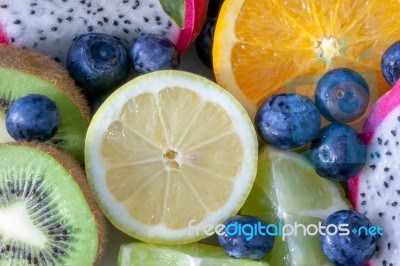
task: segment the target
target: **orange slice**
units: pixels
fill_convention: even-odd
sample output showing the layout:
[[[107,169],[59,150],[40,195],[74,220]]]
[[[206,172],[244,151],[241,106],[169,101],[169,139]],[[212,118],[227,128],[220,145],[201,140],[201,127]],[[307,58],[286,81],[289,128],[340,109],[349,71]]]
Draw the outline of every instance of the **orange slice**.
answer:
[[[295,92],[311,96],[313,95],[315,85],[320,76],[328,70],[337,67],[350,67],[360,72],[366,79],[370,86],[371,96],[381,94],[389,89],[380,72],[380,63],[383,52],[394,42],[400,39],[400,0],[372,0],[368,1],[360,0],[349,1],[339,0],[288,0],[284,1],[272,0],[255,1],[251,0],[226,0],[220,12],[215,33],[213,49],[213,62],[216,79],[218,83],[235,95],[253,117],[257,109],[268,96],[280,92]]]

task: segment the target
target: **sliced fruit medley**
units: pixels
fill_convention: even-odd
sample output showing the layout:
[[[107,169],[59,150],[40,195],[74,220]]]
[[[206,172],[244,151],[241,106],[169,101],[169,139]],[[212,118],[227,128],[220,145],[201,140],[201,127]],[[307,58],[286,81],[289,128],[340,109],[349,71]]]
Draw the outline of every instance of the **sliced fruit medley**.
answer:
[[[284,225],[295,225],[295,223],[307,226],[311,224],[316,225],[335,211],[351,208],[345,197],[344,192],[338,184],[322,178],[317,175],[311,164],[301,158],[299,153],[276,150],[265,146],[260,153],[257,177],[251,192],[241,210],[241,214],[254,215],[262,218],[267,222],[278,226],[280,221]],[[300,228],[297,235],[288,235],[285,240],[282,236],[276,236],[272,251],[267,256],[268,262],[272,265],[292,265],[293,261],[296,265],[327,265],[329,261],[322,251],[318,233],[313,235],[304,235]]]
[[[104,230],[103,220],[101,214],[90,195],[87,182],[84,173],[77,163],[70,156],[51,147],[25,143],[24,145],[14,144],[0,147],[0,245],[1,253],[0,264],[5,265],[92,265],[98,259],[102,249]]]
[[[45,95],[54,101],[60,113],[60,126],[55,135],[46,142],[56,145],[59,148],[66,151],[74,156],[78,161],[83,162],[84,139],[89,121],[89,109],[82,93],[76,86],[74,82],[68,75],[67,71],[54,61],[40,54],[23,49],[7,46],[0,46],[0,143],[6,143],[14,140],[8,133],[6,129],[5,119],[6,111],[9,106],[14,100],[32,93]]]
[[[126,84],[111,95],[96,113],[89,127],[86,139],[85,155],[86,169],[91,186],[96,197],[104,212],[115,226],[133,237],[153,243],[187,243],[207,237],[203,229],[207,226],[218,224],[237,212],[248,195],[256,175],[257,149],[257,141],[255,131],[246,112],[232,96],[214,83],[196,75],[180,71],[169,70],[156,72],[139,77]]]
[[[382,94],[390,88],[386,83],[380,71],[381,58],[384,51],[399,38],[400,30],[397,26],[400,21],[400,3],[396,0],[349,1],[333,0],[323,0],[281,1],[225,0],[220,12],[215,31],[213,50],[213,65],[217,82],[235,95],[253,117],[257,109],[267,97],[278,92],[300,92],[313,95],[316,79],[330,69],[340,67],[349,67],[367,74],[366,79],[370,86]]]

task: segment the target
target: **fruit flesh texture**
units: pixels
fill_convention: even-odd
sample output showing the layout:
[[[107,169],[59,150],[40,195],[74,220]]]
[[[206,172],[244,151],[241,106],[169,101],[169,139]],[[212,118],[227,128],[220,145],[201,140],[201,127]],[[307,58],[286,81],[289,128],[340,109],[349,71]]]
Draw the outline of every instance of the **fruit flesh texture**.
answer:
[[[389,89],[380,72],[380,62],[383,51],[392,43],[397,40],[400,32],[397,26],[399,22],[399,4],[397,0],[385,1],[384,5],[379,1],[317,1],[311,0],[282,2],[278,1],[226,0],[223,4],[217,24],[213,50],[214,62],[214,70],[218,83],[233,93],[242,103],[248,111],[253,116],[261,103],[272,94],[290,91],[312,96],[317,79],[329,69],[337,67],[349,67],[368,74],[366,78],[371,90],[376,90],[381,95]],[[231,40],[237,41],[230,47]]]
[[[87,124],[76,104],[69,99],[58,89],[51,84],[34,76],[15,70],[0,67],[0,85],[4,100],[0,110],[0,118],[4,122],[0,126],[0,142],[5,143],[13,140],[9,135],[5,126],[4,120],[5,110],[13,100],[31,93],[43,94],[47,96],[55,102],[59,109],[60,113],[60,128],[55,135],[49,142],[55,144],[62,149],[73,155],[78,161],[83,161],[83,156],[84,138],[87,128]]]
[[[257,176],[251,192],[241,210],[241,214],[258,216],[268,223],[277,224],[280,220],[283,224],[302,224],[306,226],[313,224],[317,225],[333,212],[344,209],[349,209],[349,205],[344,199],[345,195],[339,185],[318,176],[308,161],[304,161],[297,153],[277,150],[264,146],[260,152]],[[267,255],[266,260],[272,265],[286,266],[295,264],[303,266],[316,265],[329,265],[329,261],[323,253],[318,235],[310,236],[304,236],[299,228],[300,233],[295,237],[288,236],[283,242],[282,237],[276,236],[272,251]]]
[[[53,263],[69,265],[92,265],[97,257],[97,251],[99,247],[99,239],[96,221],[80,188],[72,176],[69,169],[65,169],[62,165],[47,153],[30,147],[10,145],[0,147],[1,161],[0,159],[1,177],[0,217],[1,215],[0,232],[2,239],[2,245],[10,245],[10,250],[3,249],[4,254],[0,260],[7,264],[39,261],[44,258]],[[34,251],[29,254],[26,252],[30,249]],[[17,258],[11,259],[14,254]],[[14,246],[18,247],[15,252]]]
[[[182,266],[192,265],[205,266],[268,266],[268,262],[260,262],[249,260],[229,258],[220,247],[201,244],[196,244],[176,246],[158,246],[142,243],[133,243],[122,245],[119,252],[118,261],[118,266],[142,265],[163,266],[167,265]]]
[[[384,228],[384,235],[379,238],[377,244],[379,248],[374,257],[370,260],[369,265],[382,265],[384,259],[389,266],[389,263],[395,263],[400,262],[398,242],[400,235],[398,231],[399,226],[397,209],[399,200],[400,183],[397,180],[400,167],[398,149],[400,141],[397,134],[400,130],[399,120],[400,114],[400,82],[397,82],[393,88],[379,99],[372,107],[370,112],[364,124],[362,137],[368,146],[367,155],[367,162],[360,174],[355,178],[348,180],[349,198],[356,210],[364,214],[370,219],[373,224],[377,224]]]
[[[177,47],[180,53],[184,53],[185,51],[201,30],[207,12],[208,0],[188,0],[175,3],[184,7],[184,25],[179,25],[164,12],[159,1],[135,1],[131,3],[125,0],[121,6],[117,5],[109,6],[107,1],[81,1],[77,6],[73,6],[66,2],[62,6],[62,13],[59,5],[51,2],[42,2],[36,6],[24,1],[3,0],[0,4],[6,8],[0,8],[0,43],[12,43],[20,46],[32,48],[65,62],[67,50],[75,37],[85,32],[97,32],[106,33],[120,38],[125,45],[129,48],[133,40],[145,33],[164,33]],[[43,32],[43,36],[29,34],[29,32]],[[14,14],[8,10],[17,10]],[[73,27],[67,25],[75,22]],[[49,36],[44,36],[47,31]]]
[[[211,81],[196,75],[174,70],[155,72],[141,76],[126,84],[109,97],[96,113],[89,128],[86,140],[86,168],[90,184],[105,213],[116,227],[138,239],[153,243],[188,243],[206,237],[202,229],[206,224],[217,224],[237,212],[249,191],[251,184],[254,179],[257,156],[257,146],[255,132],[246,113],[231,95]],[[188,226],[191,220],[195,220],[191,230]]]

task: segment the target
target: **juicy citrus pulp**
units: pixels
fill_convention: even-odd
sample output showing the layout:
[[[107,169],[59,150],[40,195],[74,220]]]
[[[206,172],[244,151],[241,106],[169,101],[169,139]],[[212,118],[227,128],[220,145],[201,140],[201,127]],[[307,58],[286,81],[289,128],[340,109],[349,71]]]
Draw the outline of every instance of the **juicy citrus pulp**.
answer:
[[[177,266],[185,266],[189,265],[204,266],[268,266],[268,263],[264,262],[260,262],[242,259],[237,259],[231,258],[224,253],[223,249],[219,247],[201,244],[194,244],[178,246],[156,246],[151,244],[139,243],[133,243],[122,245],[119,252],[118,265],[123,266],[145,265],[160,266],[170,265]]]
[[[255,131],[247,114],[234,97],[211,81],[197,75],[179,71],[157,71],[137,78],[126,84],[111,95],[96,113],[88,129],[85,151],[86,169],[89,181],[100,205],[105,213],[115,226],[126,233],[141,240],[154,243],[186,243],[206,237],[203,228],[220,223],[239,210],[250,190],[255,177],[258,151]]]
[[[264,148],[260,152],[257,177],[251,192],[240,213],[261,217],[267,222],[276,225],[280,222],[291,225],[300,224],[307,226],[311,224],[316,225],[332,213],[338,210],[349,209],[349,205],[345,198],[343,191],[338,184],[318,176],[310,164],[299,157],[298,153],[280,151],[270,148]],[[304,236],[304,230],[300,228],[296,236],[286,236],[285,240],[280,236],[276,236],[274,246],[267,259],[271,265],[324,265],[329,264],[329,260],[324,255],[320,245],[319,234],[313,236],[309,235]],[[314,232],[314,228],[309,231]]]
[[[324,72],[335,67],[349,67],[361,72],[369,84],[372,93],[384,92],[389,89],[380,72],[380,62],[383,52],[394,42],[398,40],[400,33],[400,2],[396,0],[379,1],[307,0],[297,1],[293,0],[283,1],[267,0],[263,1],[241,0],[226,0],[220,12],[214,36],[213,55],[214,70],[217,82],[236,96],[252,116],[267,97],[278,92],[297,92],[313,96],[315,83]]]

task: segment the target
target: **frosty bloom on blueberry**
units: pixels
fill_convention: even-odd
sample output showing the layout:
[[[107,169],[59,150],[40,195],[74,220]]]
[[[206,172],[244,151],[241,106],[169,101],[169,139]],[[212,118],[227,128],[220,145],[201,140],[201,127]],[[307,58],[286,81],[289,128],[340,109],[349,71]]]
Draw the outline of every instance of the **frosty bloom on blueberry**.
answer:
[[[291,94],[281,94],[277,95],[274,95],[267,99],[258,110],[255,117],[255,127],[260,136],[264,141],[273,146],[282,149],[295,149],[303,146],[308,143],[317,135],[320,128],[320,114],[317,108],[311,99],[303,95]]]
[[[359,230],[360,235],[350,231],[348,235],[334,234],[322,234],[320,238],[322,248],[326,256],[337,266],[361,266],[369,260],[373,255],[375,253],[377,241],[375,234],[369,234],[364,230]],[[329,225],[340,226],[338,225],[348,224],[349,229],[370,228],[373,226],[370,220],[363,215],[357,212],[349,210],[342,210],[334,213],[327,217],[322,225],[329,228]]]
[[[44,95],[36,94],[29,94],[16,100],[11,104],[6,113],[6,128],[8,133],[16,140],[25,140],[29,141],[34,140],[45,141],[54,136],[60,126],[60,113],[55,103],[51,99]]]
[[[322,115],[332,122],[349,123],[361,117],[366,111],[368,107],[370,96],[369,87],[366,81],[360,74],[353,70],[348,68],[338,68],[327,72],[321,77],[316,86],[315,93],[315,100],[318,108]]]
[[[314,164],[316,172],[321,176],[338,181],[343,181],[355,176],[362,168],[366,159],[366,147],[359,137],[357,132],[351,127],[344,124],[334,123],[322,128],[317,137],[312,141],[310,154],[312,163]]]

